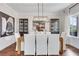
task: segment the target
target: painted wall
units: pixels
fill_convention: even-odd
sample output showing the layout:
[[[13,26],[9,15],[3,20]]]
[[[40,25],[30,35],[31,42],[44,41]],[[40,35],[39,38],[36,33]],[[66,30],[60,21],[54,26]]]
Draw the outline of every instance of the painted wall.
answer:
[[[18,28],[16,22],[17,24],[17,18],[18,14],[11,8],[7,6],[7,5],[2,3],[1,5],[0,3],[0,11],[11,16],[15,18],[15,32],[19,31],[17,30]],[[15,35],[10,35],[12,36],[1,37],[0,40],[0,50],[1,50],[7,47],[16,41],[15,39]]]
[[[79,15],[79,4],[72,8],[72,9],[69,11],[69,8],[73,5],[70,6],[66,8],[62,12],[64,14],[60,15],[61,17],[63,17],[62,19],[64,19],[62,20],[63,21],[62,25],[64,25],[62,27],[64,32],[66,33],[66,38],[65,38],[66,39],[66,44],[69,44],[77,48],[79,48],[79,31],[78,31],[78,36],[77,37],[71,36],[69,35],[69,32],[70,32],[69,19],[70,16],[74,16],[77,15],[78,16]],[[79,19],[78,19],[78,22],[79,22]],[[78,29],[79,29],[79,26],[78,26]],[[63,17],[63,15],[65,16]],[[63,12],[64,11],[64,12]],[[64,20],[64,21],[63,20]],[[78,25],[79,25],[79,24]],[[64,27],[63,27],[64,26]]]
[[[75,47],[79,49],[79,37],[67,36],[67,42],[66,43]]]

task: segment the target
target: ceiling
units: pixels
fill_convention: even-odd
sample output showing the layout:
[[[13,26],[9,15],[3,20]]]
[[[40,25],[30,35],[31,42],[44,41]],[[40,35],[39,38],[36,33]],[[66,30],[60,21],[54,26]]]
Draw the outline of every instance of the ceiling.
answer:
[[[36,3],[7,3],[7,5],[13,9],[19,14],[32,15],[38,15],[38,4]],[[51,14],[59,11],[60,10],[64,9],[65,8],[71,4],[72,3],[43,3],[43,15]],[[42,3],[39,3],[39,15],[42,15]]]

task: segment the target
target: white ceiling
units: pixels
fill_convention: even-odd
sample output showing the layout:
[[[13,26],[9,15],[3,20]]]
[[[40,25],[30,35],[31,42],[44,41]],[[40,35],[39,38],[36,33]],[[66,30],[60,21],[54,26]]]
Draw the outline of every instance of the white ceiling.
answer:
[[[13,9],[18,13],[21,14],[34,15],[36,15],[34,14],[38,15],[38,5],[37,3],[7,3],[7,5],[11,7]],[[43,14],[45,15],[53,13],[58,12],[58,11],[63,9],[70,5],[70,3],[44,3],[43,6]],[[39,15],[42,15],[42,4],[40,2],[39,7],[39,12],[40,14]]]

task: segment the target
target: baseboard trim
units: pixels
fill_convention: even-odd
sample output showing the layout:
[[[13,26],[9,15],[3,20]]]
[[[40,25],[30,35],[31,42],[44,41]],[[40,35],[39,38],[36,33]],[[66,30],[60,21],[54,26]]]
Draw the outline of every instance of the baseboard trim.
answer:
[[[0,52],[3,51],[12,45],[16,43],[15,41],[14,43],[13,43],[1,50],[0,51]]]
[[[79,49],[69,44],[66,44],[66,46],[69,46],[77,50],[79,50]]]

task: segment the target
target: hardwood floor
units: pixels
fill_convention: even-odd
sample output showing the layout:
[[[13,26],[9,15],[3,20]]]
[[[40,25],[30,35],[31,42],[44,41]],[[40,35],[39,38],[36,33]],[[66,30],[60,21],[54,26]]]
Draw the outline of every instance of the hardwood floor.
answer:
[[[76,48],[70,45],[66,45],[67,49],[64,53],[63,55],[66,56],[79,56],[79,49]]]
[[[20,55],[17,55],[15,49],[16,47],[16,43],[13,44],[1,51],[0,52],[0,56],[23,56],[24,55],[24,51],[23,53],[22,51]]]
[[[15,50],[16,46],[15,42],[14,44],[13,44],[1,51],[0,52],[0,56],[24,56],[24,52],[20,52],[22,53],[19,55],[17,55]],[[77,49],[69,45],[67,45],[67,49],[62,56],[79,56],[79,49]]]
[[[0,52],[0,56],[10,56],[15,55],[15,46],[16,44],[15,43],[13,44],[1,51]]]

